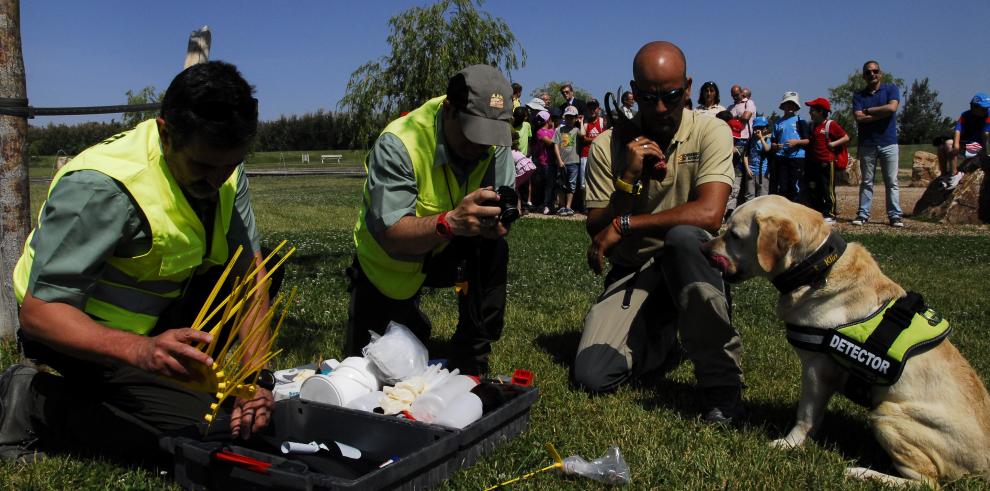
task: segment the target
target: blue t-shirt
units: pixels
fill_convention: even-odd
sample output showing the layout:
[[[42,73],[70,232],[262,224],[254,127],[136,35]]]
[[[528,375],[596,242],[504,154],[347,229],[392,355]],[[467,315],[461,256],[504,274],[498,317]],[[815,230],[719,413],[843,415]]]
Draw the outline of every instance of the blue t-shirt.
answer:
[[[858,124],[859,145],[884,146],[897,143],[896,114],[892,114],[890,117],[876,121]],[[854,93],[853,98],[853,111],[860,111],[867,108],[885,105],[893,100],[900,100],[899,88],[891,83],[881,83],[877,91],[871,94],[865,90]]]
[[[970,109],[962,113],[955,126],[955,131],[960,132],[960,144],[973,143],[985,144],[984,133],[990,132],[990,116],[984,119],[974,115]]]
[[[798,146],[794,147],[784,146],[787,140],[796,139],[802,139],[802,134],[806,134],[806,131],[799,129],[799,125],[806,124],[795,114],[787,118],[779,119],[774,125],[772,136],[772,141],[783,146],[776,152],[777,157],[792,158],[805,158],[805,151],[803,146]]]
[[[766,177],[768,170],[768,162],[769,148],[765,148],[762,140],[754,136],[750,138],[747,146],[749,161],[749,167],[754,176],[762,175]]]

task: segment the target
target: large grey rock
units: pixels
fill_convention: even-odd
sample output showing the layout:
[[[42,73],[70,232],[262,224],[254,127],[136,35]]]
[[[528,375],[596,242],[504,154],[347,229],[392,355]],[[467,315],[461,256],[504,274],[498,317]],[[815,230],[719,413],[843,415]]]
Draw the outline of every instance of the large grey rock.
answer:
[[[990,182],[985,178],[990,162],[985,162],[982,166],[965,173],[955,190],[944,190],[941,180],[933,181],[914,207],[914,215],[934,219],[942,223],[957,224],[973,224],[990,223]]]

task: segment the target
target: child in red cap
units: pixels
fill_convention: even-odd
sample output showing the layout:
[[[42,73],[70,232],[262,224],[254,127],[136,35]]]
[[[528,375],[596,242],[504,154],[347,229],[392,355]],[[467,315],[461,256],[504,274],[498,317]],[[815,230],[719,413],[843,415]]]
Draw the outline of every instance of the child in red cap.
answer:
[[[834,223],[836,215],[835,184],[835,175],[838,170],[835,165],[837,154],[849,139],[848,133],[835,121],[828,118],[831,109],[828,99],[818,98],[805,103],[809,108],[813,129],[809,137],[809,143],[807,147],[805,177],[808,201],[808,206],[822,213],[827,223]]]

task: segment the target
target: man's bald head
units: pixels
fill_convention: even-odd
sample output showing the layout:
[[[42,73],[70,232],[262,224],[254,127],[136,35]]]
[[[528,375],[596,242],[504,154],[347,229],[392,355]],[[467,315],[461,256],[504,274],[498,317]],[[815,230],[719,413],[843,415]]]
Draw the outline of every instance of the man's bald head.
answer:
[[[641,83],[647,83],[651,80],[668,79],[675,77],[686,79],[686,59],[681,49],[672,43],[665,41],[655,41],[642,46],[634,58],[633,69],[634,79]]]
[[[632,89],[639,105],[642,128],[647,137],[659,141],[663,145],[667,144],[679,127],[684,106],[690,97],[691,79],[687,77],[685,55],[675,44],[665,41],[655,41],[642,46],[634,58]]]
[[[730,89],[730,94],[734,101],[738,103],[743,97],[743,89],[738,85],[733,85]]]

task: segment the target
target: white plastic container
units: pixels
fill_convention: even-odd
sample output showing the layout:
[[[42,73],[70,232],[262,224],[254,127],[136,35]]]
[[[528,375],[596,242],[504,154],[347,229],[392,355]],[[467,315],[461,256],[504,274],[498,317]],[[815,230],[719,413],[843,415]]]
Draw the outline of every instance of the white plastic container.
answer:
[[[481,400],[477,395],[472,392],[467,392],[462,394],[447,405],[433,422],[436,424],[457,429],[462,429],[477,420],[481,418],[483,411],[483,405]]]
[[[354,379],[344,376],[314,375],[303,382],[299,393],[300,399],[340,406],[345,406],[354,399],[373,392],[371,388]]]
[[[444,411],[446,406],[465,393],[470,393],[471,389],[477,385],[477,381],[466,375],[455,375],[447,378],[443,384],[430,390],[416,398],[411,405],[411,413],[417,420],[429,423],[434,422]]]

